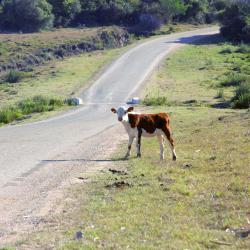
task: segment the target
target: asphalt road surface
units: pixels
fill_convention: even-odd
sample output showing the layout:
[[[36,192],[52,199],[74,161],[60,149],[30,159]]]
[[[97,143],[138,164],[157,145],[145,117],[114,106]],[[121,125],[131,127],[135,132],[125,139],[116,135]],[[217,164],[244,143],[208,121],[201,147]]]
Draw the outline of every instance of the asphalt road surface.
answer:
[[[58,154],[65,152],[70,148],[75,147],[86,138],[94,135],[117,123],[116,117],[109,111],[112,106],[116,107],[123,104],[124,105],[129,98],[135,95],[147,77],[163,58],[173,50],[184,44],[193,42],[210,35],[218,33],[218,28],[207,28],[189,32],[179,33],[158,38],[141,44],[131,49],[124,54],[113,63],[88,90],[83,93],[82,97],[85,103],[84,107],[68,112],[65,114],[54,118],[39,122],[14,126],[8,126],[0,128],[0,187],[32,170],[42,161],[52,159]]]

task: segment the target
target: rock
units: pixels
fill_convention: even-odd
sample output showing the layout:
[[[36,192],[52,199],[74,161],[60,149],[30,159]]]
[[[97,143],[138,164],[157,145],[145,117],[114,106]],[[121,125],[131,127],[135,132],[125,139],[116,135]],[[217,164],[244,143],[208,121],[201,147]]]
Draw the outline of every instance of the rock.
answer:
[[[68,98],[68,102],[69,102],[76,106],[83,105],[83,102],[81,98],[73,97],[69,99]]]
[[[83,238],[83,233],[81,231],[77,231],[79,232],[76,232],[75,236],[76,240],[77,238],[78,240]]]

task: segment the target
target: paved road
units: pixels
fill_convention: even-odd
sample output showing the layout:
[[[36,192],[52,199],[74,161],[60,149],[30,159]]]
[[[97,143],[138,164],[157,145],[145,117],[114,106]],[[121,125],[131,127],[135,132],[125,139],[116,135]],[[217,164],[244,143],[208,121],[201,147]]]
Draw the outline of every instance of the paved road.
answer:
[[[217,28],[209,28],[176,34],[155,39],[139,45],[127,52],[114,62],[103,74],[82,96],[86,105],[82,108],[77,109],[60,116],[40,122],[16,126],[9,126],[0,128],[0,187],[12,180],[30,171],[40,163],[41,161],[51,159],[60,153],[66,152],[69,147],[73,147],[86,138],[94,135],[117,122],[115,118],[110,111],[110,106],[117,106],[125,103],[127,99],[136,93],[146,78],[163,57],[181,45],[187,43],[191,43],[196,40],[211,34],[214,34],[218,32]]]

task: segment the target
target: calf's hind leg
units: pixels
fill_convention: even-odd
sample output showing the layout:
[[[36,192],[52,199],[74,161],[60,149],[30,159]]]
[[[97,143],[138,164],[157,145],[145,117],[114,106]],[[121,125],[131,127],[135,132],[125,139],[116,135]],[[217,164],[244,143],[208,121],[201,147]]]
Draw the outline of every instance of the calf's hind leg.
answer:
[[[157,138],[158,136],[158,140],[160,148],[160,159],[163,160],[164,158],[164,140],[163,135],[158,135]]]
[[[170,128],[166,127],[167,128],[163,128],[162,130],[168,141],[172,152],[172,157],[174,158],[172,158],[175,162],[177,158],[175,150],[174,141],[171,135],[171,131]]]

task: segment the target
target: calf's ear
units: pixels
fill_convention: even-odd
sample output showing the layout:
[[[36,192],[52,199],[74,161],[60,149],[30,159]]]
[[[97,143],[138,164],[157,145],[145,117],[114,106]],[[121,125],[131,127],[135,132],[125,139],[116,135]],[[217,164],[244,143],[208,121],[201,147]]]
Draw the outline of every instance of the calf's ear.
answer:
[[[112,108],[111,107],[111,111],[114,113],[117,113],[116,109]]]
[[[129,107],[127,110],[127,112],[131,112],[135,109],[133,107]]]

